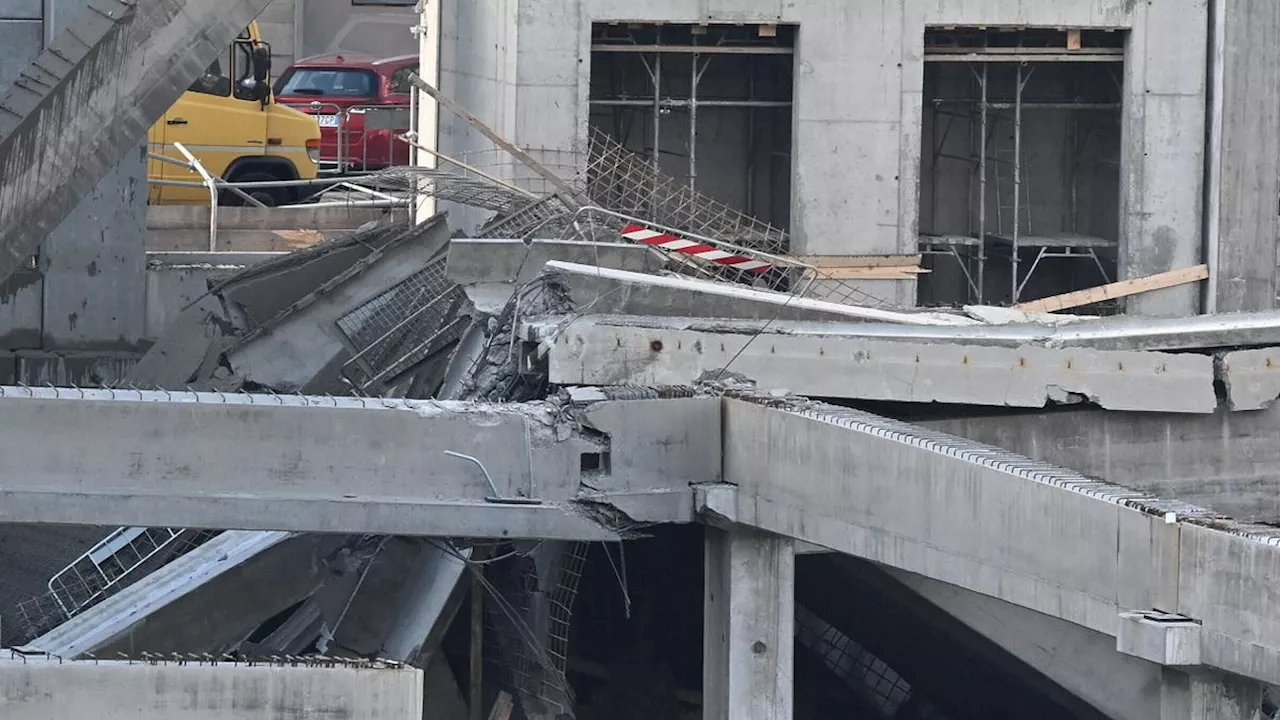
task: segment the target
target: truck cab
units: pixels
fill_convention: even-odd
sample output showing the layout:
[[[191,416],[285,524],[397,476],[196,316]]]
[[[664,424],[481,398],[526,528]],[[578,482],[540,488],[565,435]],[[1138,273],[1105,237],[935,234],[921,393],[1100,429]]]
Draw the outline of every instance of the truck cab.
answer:
[[[210,174],[230,182],[249,182],[315,179],[317,173],[320,150],[320,132],[316,119],[275,101],[270,84],[270,50],[254,21],[149,130],[148,141],[150,153],[184,161],[174,143],[183,144]],[[201,181],[200,176],[188,168],[151,158],[148,165],[149,201],[154,204],[207,204],[210,200],[207,188],[169,184],[173,181],[188,183]],[[291,187],[246,188],[246,192],[267,206],[283,205],[306,197],[305,188]],[[243,199],[224,190],[219,197],[222,204],[243,204]]]

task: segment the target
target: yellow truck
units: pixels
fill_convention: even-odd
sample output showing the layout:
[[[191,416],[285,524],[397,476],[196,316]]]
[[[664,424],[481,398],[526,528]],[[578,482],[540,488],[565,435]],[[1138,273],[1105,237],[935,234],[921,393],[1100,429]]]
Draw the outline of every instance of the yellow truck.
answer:
[[[185,160],[174,144],[181,143],[210,174],[230,182],[250,182],[315,179],[317,173],[320,150],[320,131],[315,117],[275,102],[271,91],[270,72],[271,53],[255,21],[235,40],[224,55],[214,62],[148,132],[149,152],[177,160]],[[189,168],[151,158],[148,165],[149,201],[153,204],[209,204],[210,194],[206,187],[174,185],[170,182],[199,183],[202,178]],[[305,197],[305,186],[248,188],[244,191],[267,206],[279,206]],[[220,195],[221,204],[245,204],[239,196],[224,190]]]

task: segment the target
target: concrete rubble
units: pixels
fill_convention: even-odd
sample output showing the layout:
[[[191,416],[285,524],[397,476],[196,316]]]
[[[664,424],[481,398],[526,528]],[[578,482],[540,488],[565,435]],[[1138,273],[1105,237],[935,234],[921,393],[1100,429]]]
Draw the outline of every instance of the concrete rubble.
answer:
[[[1194,702],[1261,706],[1263,684],[1280,683],[1280,618],[1269,603],[1280,570],[1280,477],[1273,469],[1232,463],[1223,437],[1269,446],[1256,457],[1280,456],[1270,447],[1280,398],[1280,311],[1185,318],[1097,317],[959,304],[949,309],[910,308],[920,267],[825,266],[820,257],[795,255],[787,233],[718,203],[599,132],[588,141],[579,172],[561,177],[416,77],[412,80],[550,188],[538,194],[496,178],[452,174],[434,167],[391,171],[398,190],[447,205],[449,210],[409,219],[403,213],[307,238],[307,247],[278,253],[281,229],[245,217],[246,230],[271,231],[270,252],[153,257],[173,275],[153,275],[143,356],[101,373],[113,379],[90,388],[63,381],[71,371],[54,366],[36,373],[50,387],[0,383],[0,523],[117,527],[44,583],[47,592],[16,604],[13,660],[0,659],[0,705],[19,704],[15,719],[71,716],[90,703],[109,703],[114,713],[167,718],[180,703],[192,718],[239,701],[302,696],[313,714],[399,720],[515,704],[528,720],[678,715],[682,703],[707,717],[789,717],[798,696],[838,695],[835,704],[877,718],[966,717],[974,702],[994,717],[1163,718],[1162,707]],[[0,161],[0,281],[264,2],[231,2],[223,18],[203,2],[99,3],[74,56],[120,45],[126,19],[146,40],[120,56],[137,61],[93,93],[80,77],[103,70],[58,55],[45,81],[0,103],[0,157],[28,158],[57,129],[82,160],[54,160],[40,177]],[[665,621],[654,608],[690,600],[662,596],[662,575],[692,553],[703,605],[702,690],[693,694],[659,671],[650,637]],[[569,641],[585,643],[606,623],[591,614],[606,606],[640,638],[605,664],[586,661]],[[626,547],[686,526],[697,527],[702,555],[681,545],[629,575]],[[60,102],[65,94],[86,92],[93,114],[73,119]],[[944,652],[946,677],[930,676],[921,652]],[[1118,692],[1107,676],[1142,684],[1144,694]],[[188,51],[172,39],[185,29],[204,34]],[[832,226],[831,218],[807,217],[809,229]],[[598,625],[574,624],[575,605]],[[91,125],[111,125],[111,137],[97,138]]]

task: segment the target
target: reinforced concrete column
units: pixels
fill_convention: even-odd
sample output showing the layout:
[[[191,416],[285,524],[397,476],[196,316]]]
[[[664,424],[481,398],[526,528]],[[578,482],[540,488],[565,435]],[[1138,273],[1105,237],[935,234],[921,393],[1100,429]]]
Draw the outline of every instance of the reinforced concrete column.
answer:
[[[793,540],[738,526],[723,529],[707,526],[705,542],[703,720],[790,720],[793,715],[794,599],[795,561]]]
[[[1198,672],[1190,674],[1165,667],[1162,674],[1160,720],[1260,720],[1264,686],[1258,681],[1234,675],[1214,672]]]

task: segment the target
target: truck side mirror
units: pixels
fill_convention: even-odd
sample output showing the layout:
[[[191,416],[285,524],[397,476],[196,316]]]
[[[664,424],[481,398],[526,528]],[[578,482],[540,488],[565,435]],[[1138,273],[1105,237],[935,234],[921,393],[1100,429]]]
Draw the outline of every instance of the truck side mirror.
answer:
[[[265,43],[256,43],[253,48],[253,77],[256,82],[260,84],[265,84],[270,75],[271,67],[271,49],[269,44]]]

